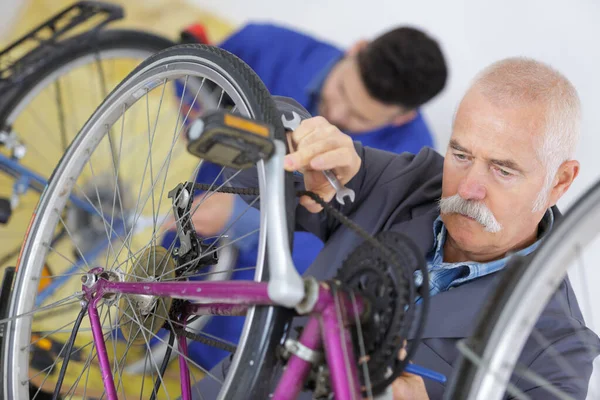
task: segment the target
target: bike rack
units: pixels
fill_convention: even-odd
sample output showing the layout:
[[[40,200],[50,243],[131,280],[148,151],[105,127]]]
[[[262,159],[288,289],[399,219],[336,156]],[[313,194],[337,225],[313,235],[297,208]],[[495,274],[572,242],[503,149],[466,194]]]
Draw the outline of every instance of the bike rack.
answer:
[[[111,22],[124,18],[124,11],[122,7],[114,4],[97,1],[80,1],[66,8],[41,24],[11,44],[0,52],[0,88],[11,83],[13,77],[18,76],[20,80],[34,71],[36,62],[44,61],[46,51],[37,51],[42,48],[54,51],[59,44],[59,40],[63,38],[67,32],[71,31],[78,26],[95,18],[93,26],[85,31],[90,32],[95,32]]]

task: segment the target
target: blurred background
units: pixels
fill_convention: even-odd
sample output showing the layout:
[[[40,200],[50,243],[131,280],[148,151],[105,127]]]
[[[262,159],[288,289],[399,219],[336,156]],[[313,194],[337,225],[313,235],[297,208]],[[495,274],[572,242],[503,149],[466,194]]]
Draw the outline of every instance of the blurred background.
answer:
[[[470,81],[477,72],[494,61],[509,56],[528,56],[548,63],[566,75],[578,90],[583,108],[582,136],[577,153],[581,166],[580,174],[569,191],[558,204],[564,213],[600,176],[600,114],[597,110],[600,100],[600,46],[597,41],[600,36],[600,2],[593,0],[459,0],[449,1],[423,0],[416,2],[380,0],[306,0],[300,1],[278,0],[156,0],[134,1],[112,0],[125,8],[125,18],[110,25],[114,28],[141,29],[178,41],[181,31],[190,24],[203,23],[210,43],[219,43],[238,27],[248,22],[272,22],[289,26],[345,49],[359,39],[371,39],[397,25],[410,25],[423,29],[439,41],[449,66],[449,78],[444,91],[423,107],[423,113],[434,135],[436,149],[443,153],[450,137],[453,114]],[[62,0],[0,0],[0,48],[6,45],[73,2]],[[24,212],[13,216],[11,223],[26,227],[31,215]],[[589,279],[600,279],[600,269],[587,270]],[[600,260],[600,245],[588,256],[592,260]],[[600,292],[591,293],[591,304],[600,304]],[[600,322],[600,308],[586,311]],[[2,247],[8,246],[9,237],[1,235]],[[15,236],[12,241],[17,245],[21,236]],[[9,261],[16,261],[16,255]]]
[[[583,134],[578,153],[582,166],[579,178],[559,204],[565,210],[597,177],[600,166],[596,151],[600,146],[600,136],[597,132],[600,125],[600,113],[596,112],[600,94],[600,75],[596,72],[600,60],[600,47],[597,42],[600,35],[600,25],[596,22],[600,12],[600,3],[592,0],[516,0],[496,1],[458,0],[450,2],[427,0],[416,2],[377,0],[364,1],[348,0],[305,0],[301,2],[282,0],[149,0],[142,2],[118,0],[112,2],[125,6],[126,19],[114,23],[114,27],[140,28],[176,40],[183,27],[201,21],[207,28],[211,42],[219,42],[237,27],[249,21],[268,21],[290,26],[342,47],[348,46],[362,38],[372,38],[396,25],[414,25],[427,31],[440,42],[449,65],[450,74],[447,86],[442,93],[424,106],[424,112],[435,136],[438,150],[444,151],[450,135],[452,116],[459,101],[473,76],[484,67],[494,61],[507,56],[526,55],[549,63],[565,74],[577,88],[583,104]],[[72,2],[63,0],[1,0],[2,12],[0,16],[0,44],[5,44]]]

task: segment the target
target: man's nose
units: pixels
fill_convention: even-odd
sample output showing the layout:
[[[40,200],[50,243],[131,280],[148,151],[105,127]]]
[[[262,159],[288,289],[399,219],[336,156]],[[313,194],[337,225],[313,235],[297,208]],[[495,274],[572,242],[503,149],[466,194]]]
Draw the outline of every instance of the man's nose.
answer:
[[[472,200],[479,201],[483,200],[486,196],[486,189],[485,185],[483,181],[483,176],[476,171],[470,171],[468,175],[464,178],[460,184],[458,189],[458,193],[463,199],[468,200]]]

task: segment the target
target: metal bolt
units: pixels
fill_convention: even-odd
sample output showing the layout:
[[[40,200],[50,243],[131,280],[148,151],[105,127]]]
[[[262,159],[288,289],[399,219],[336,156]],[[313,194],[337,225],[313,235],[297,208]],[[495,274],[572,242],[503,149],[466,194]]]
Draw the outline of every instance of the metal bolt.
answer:
[[[88,287],[92,287],[96,282],[96,276],[92,274],[86,274],[81,277],[81,281],[84,286]]]

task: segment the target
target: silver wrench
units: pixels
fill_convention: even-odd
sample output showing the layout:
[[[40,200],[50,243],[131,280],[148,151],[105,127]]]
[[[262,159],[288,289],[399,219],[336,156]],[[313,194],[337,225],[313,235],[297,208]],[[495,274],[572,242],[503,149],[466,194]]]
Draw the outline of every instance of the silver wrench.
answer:
[[[345,187],[337,178],[334,173],[330,170],[325,170],[322,172],[336,192],[336,199],[339,204],[344,205],[345,203],[345,197],[349,198],[350,202],[353,202],[355,198],[355,192],[351,189]],[[287,119],[282,113],[282,122],[284,127],[289,130],[293,131],[298,128],[302,120],[300,116],[296,112],[292,112],[293,119]]]

